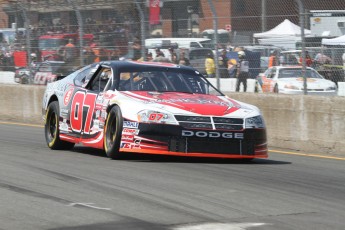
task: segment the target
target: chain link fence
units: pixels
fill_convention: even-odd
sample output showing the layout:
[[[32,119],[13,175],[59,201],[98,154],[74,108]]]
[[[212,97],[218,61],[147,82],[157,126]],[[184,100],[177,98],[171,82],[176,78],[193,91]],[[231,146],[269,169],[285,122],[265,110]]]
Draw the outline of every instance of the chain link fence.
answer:
[[[341,0],[229,0],[223,1],[215,0],[88,0],[10,0],[0,2],[0,21],[4,28],[0,28],[1,50],[1,58],[0,69],[10,71],[25,68],[34,73],[40,66],[65,75],[82,66],[95,62],[107,60],[132,59],[152,60],[163,53],[167,58],[159,60],[176,62],[179,60],[191,65],[206,74],[205,59],[210,53],[216,61],[214,75],[218,78],[229,78],[228,61],[236,58],[237,50],[245,50],[248,55],[251,77],[255,78],[270,65],[269,56],[276,55],[279,65],[293,63],[299,65],[310,65],[319,71],[326,78],[336,82],[344,82],[345,38],[340,36],[345,35],[345,1]],[[312,63],[304,61],[310,56]],[[329,40],[336,37],[339,41]],[[168,50],[173,47],[173,54]],[[169,38],[164,41],[160,38]]]

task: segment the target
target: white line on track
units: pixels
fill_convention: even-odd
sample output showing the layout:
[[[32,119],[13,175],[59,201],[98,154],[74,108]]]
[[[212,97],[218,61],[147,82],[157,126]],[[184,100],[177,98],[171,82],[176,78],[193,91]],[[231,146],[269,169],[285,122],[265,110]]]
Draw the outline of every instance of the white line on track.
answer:
[[[110,208],[105,208],[94,206],[93,203],[71,203],[67,205],[69,206],[73,206],[71,207],[76,206],[83,206],[95,209],[102,210],[106,210],[110,211],[112,209]]]
[[[181,225],[174,228],[171,230],[245,230],[249,228],[257,227],[265,225],[269,225],[265,223],[202,223],[204,224],[186,225]]]

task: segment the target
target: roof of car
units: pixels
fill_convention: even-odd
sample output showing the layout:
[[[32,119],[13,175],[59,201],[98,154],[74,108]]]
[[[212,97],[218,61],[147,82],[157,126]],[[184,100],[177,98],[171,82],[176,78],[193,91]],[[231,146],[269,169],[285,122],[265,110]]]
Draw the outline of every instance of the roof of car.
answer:
[[[196,70],[191,67],[181,65],[177,65],[172,63],[154,62],[134,61],[130,61],[126,60],[128,61],[107,61],[101,62],[101,64],[108,65],[112,67],[113,68],[134,68],[142,70],[157,69],[174,69],[184,71],[194,71]]]

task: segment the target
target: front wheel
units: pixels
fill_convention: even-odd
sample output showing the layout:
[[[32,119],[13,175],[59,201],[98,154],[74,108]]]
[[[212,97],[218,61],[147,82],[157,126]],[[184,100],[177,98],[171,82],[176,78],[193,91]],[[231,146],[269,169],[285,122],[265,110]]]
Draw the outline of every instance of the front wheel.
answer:
[[[108,115],[104,131],[104,148],[107,156],[113,159],[118,159],[121,157],[121,153],[119,151],[120,146],[121,138],[123,123],[123,119],[121,111],[119,107],[117,106],[113,106],[115,107],[112,107]]]
[[[44,127],[45,133],[45,137],[48,147],[54,150],[63,149],[69,149],[73,148],[75,144],[70,142],[62,141],[59,136],[59,105],[58,101],[53,101],[53,102],[49,104],[47,111],[46,117],[45,128]]]

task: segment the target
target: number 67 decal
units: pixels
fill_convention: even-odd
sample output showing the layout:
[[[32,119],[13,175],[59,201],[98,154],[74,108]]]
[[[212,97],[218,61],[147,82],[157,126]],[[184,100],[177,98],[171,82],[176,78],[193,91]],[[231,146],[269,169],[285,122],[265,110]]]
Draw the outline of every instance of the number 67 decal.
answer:
[[[84,92],[78,91],[74,96],[71,104],[70,121],[72,130],[76,132],[81,132],[83,127],[83,122],[84,124],[84,128],[83,132],[89,134],[90,132],[92,117],[94,110],[97,94],[87,94]],[[85,107],[86,113],[86,117],[84,122],[84,119],[83,113]]]

